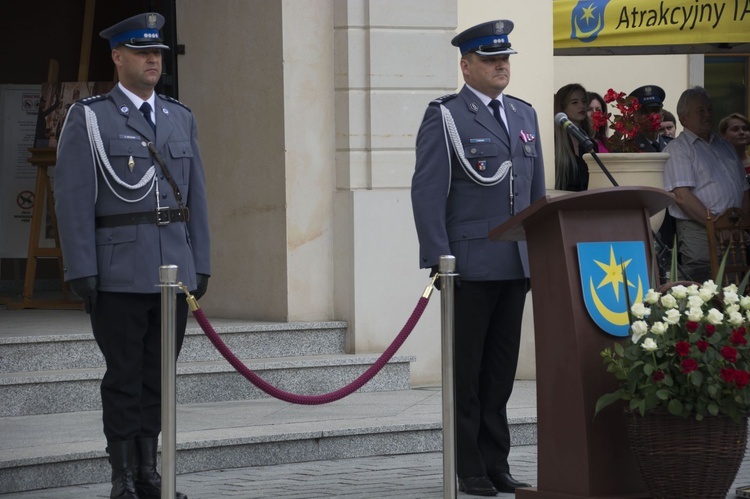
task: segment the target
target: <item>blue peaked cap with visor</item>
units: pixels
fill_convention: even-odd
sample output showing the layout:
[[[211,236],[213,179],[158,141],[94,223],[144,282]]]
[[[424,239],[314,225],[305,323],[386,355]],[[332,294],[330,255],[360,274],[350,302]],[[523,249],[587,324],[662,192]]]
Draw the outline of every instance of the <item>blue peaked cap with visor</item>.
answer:
[[[509,20],[494,20],[477,25],[467,29],[456,36],[451,41],[452,45],[458,47],[462,55],[472,52],[482,56],[487,56],[517,54],[517,52],[511,49],[511,44],[508,38],[509,33],[513,31],[514,23]]]
[[[164,18],[161,14],[152,12],[139,14],[124,20],[100,32],[101,37],[109,40],[112,49],[122,45],[135,49],[150,48],[169,49],[162,38],[160,31],[165,22]]]

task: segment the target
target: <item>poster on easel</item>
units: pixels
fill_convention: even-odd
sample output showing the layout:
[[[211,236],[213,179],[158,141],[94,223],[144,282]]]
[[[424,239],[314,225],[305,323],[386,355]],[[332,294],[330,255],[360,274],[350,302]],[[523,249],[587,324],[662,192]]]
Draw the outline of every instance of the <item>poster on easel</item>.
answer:
[[[110,91],[115,83],[111,82],[69,82],[47,83],[42,84],[39,112],[37,117],[36,136],[34,146],[39,148],[48,147],[56,147],[65,119],[70,108],[76,101],[94,95],[104,94]]]
[[[114,86],[114,82],[62,82],[37,85],[0,85],[0,110],[2,117],[2,162],[0,166],[0,258],[26,258],[29,250],[29,241],[32,213],[36,201],[35,185],[37,168],[29,162],[29,148],[55,148],[69,108],[79,99],[108,92]],[[46,206],[44,206],[45,219],[42,225],[39,247],[55,248],[53,225]],[[48,170],[54,191],[54,167]]]
[[[34,200],[36,168],[28,162],[29,155],[28,148],[34,147],[37,121],[37,117],[41,96],[41,85],[8,85],[0,85],[0,135],[2,155],[0,165],[0,258],[25,258],[28,251],[30,225]],[[54,240],[44,239],[45,246],[54,246]]]

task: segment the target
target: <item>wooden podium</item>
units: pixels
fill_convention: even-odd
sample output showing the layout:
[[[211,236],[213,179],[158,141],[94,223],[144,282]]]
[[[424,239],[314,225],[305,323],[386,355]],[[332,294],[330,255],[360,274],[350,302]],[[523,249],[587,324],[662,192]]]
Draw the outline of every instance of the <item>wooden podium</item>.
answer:
[[[492,240],[527,240],[534,304],[535,351],[537,375],[538,488],[516,490],[516,497],[534,499],[621,498],[642,498],[649,497],[628,443],[625,414],[615,406],[603,411],[594,418],[596,400],[602,395],[617,390],[617,380],[607,371],[599,353],[606,347],[611,347],[617,339],[603,332],[589,316],[584,303],[576,244],[580,242],[645,241],[647,262],[654,266],[653,246],[649,216],[672,204],[674,196],[662,190],[648,187],[616,187],[542,198],[513,218],[489,232]]]

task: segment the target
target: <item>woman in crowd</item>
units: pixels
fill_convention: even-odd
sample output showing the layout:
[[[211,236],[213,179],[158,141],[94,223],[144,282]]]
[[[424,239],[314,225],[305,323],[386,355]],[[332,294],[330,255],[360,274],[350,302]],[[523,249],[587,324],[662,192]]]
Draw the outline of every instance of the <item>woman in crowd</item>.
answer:
[[[661,112],[661,121],[660,125],[659,134],[665,137],[674,138],[676,135],[676,124],[677,122],[674,115],[670,112],[666,110],[662,109]]]
[[[720,121],[719,126],[720,135],[731,142],[744,165],[746,174],[750,174],[750,157],[747,150],[750,143],[750,122],[747,117],[738,113],[732,113]]]
[[[588,104],[588,109],[587,113],[590,121],[593,123],[593,114],[596,112],[601,112],[606,114],[606,104],[602,96],[595,92],[587,92]],[[608,125],[606,124],[594,130],[594,138],[597,144],[599,153],[604,153],[609,152],[604,145],[606,143],[608,130]]]
[[[586,151],[560,126],[556,126],[554,138],[555,150],[555,190],[582,191],[587,190],[589,178],[588,167],[582,157]],[[593,136],[592,126],[587,114],[588,108],[588,102],[586,90],[582,85],[576,83],[566,85],[560,88],[554,96],[554,113],[564,112],[569,120],[584,133],[591,137]]]

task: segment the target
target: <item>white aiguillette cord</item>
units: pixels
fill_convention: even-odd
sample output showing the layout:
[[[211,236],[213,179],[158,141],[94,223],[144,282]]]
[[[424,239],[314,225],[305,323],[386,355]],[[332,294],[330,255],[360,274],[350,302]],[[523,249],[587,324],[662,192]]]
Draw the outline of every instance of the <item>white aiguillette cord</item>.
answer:
[[[94,159],[94,169],[99,168],[102,173],[102,177],[112,193],[119,199],[128,203],[135,203],[145,199],[154,187],[156,182],[155,171],[155,165],[151,166],[140,180],[134,185],[129,184],[120,178],[113,169],[106,153],[103,142],[101,137],[96,114],[88,106],[84,105],[87,130],[91,147],[92,156]],[[107,173],[119,185],[129,190],[137,190],[151,183],[150,187],[140,198],[131,200],[124,198],[116,192],[109,180]],[[95,195],[95,201],[98,197],[98,190]]]
[[[492,186],[501,182],[509,172],[512,166],[511,160],[507,160],[502,163],[496,174],[490,177],[484,177],[477,173],[466,158],[462,142],[454,121],[450,112],[442,103],[440,106],[445,126],[457,156],[462,166],[465,171],[475,183],[484,186]]]

